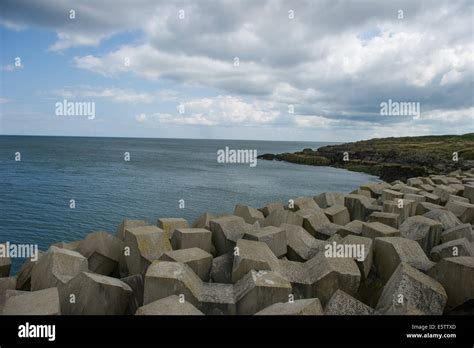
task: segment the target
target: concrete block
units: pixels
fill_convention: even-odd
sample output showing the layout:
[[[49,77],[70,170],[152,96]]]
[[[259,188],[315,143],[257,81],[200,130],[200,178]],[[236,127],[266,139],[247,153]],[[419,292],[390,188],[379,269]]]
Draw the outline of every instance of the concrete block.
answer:
[[[201,249],[197,248],[191,248],[187,249],[184,249],[169,251],[163,254],[159,260],[180,262],[187,265],[195,272],[198,277],[204,281],[208,281],[213,260],[212,255],[205,251]]]
[[[110,275],[115,272],[117,273],[119,260],[123,252],[123,241],[120,239],[102,231],[99,231],[88,234],[81,244],[78,251],[88,259],[88,267],[91,272],[106,275]]]
[[[432,267],[434,266],[434,263],[430,261],[421,247],[416,241],[400,237],[386,237],[375,239],[374,263],[377,271],[377,275],[385,282],[389,280],[393,273],[401,263],[406,263],[415,268],[425,273]]]
[[[348,294],[341,290],[337,290],[331,297],[328,302],[325,308],[325,315],[369,315],[374,314],[374,310],[370,307]]]
[[[465,257],[455,257],[442,259],[437,265],[430,270],[428,274],[441,284],[446,291],[448,297],[446,309],[448,311],[452,310],[474,299],[474,257]]]
[[[428,255],[432,248],[440,243],[441,237],[442,228],[442,224],[435,220],[426,217],[426,213],[424,216],[415,216],[408,218],[404,221],[400,227],[400,232],[402,237],[413,240],[417,241],[425,252]]]
[[[254,314],[257,315],[323,315],[324,312],[320,303],[319,299],[314,298],[307,299],[295,300],[292,302],[287,302],[277,303],[273,304],[266,308]]]
[[[102,275],[86,272],[81,272],[68,282],[64,289],[60,291],[61,295],[61,304],[62,314],[71,315],[122,315],[126,313],[129,300],[132,295],[132,289],[125,283],[118,279]],[[75,301],[70,300],[74,297]]]
[[[4,305],[2,315],[26,315],[30,316],[37,315],[61,315],[60,299],[57,287],[50,288],[31,292],[25,292],[19,293],[14,296],[7,298]]]
[[[142,227],[138,227],[130,228],[125,231],[124,250],[126,264],[130,275],[137,274],[142,274],[153,261],[159,259],[163,253],[172,250],[172,248],[167,235],[163,230],[155,226],[144,226]]]
[[[401,235],[399,230],[387,225],[383,224],[379,222],[370,222],[364,224],[362,230],[362,236],[365,237],[373,239],[379,237],[393,237]]]
[[[264,218],[264,214],[255,208],[245,205],[237,204],[235,207],[234,211],[234,215],[242,217],[246,223],[250,224],[254,224],[256,222],[263,222]]]
[[[332,205],[324,210],[325,215],[327,216],[330,221],[330,222],[334,223],[338,225],[344,226],[350,222],[350,217],[348,209],[343,205]]]
[[[180,301],[179,297],[175,295],[172,295],[167,297],[150,303],[137,309],[135,315],[205,315],[190,303],[185,301]]]
[[[447,295],[445,290],[439,282],[419,271],[406,263],[401,263],[394,272],[385,286],[376,308],[379,313],[385,313],[396,312],[398,307],[403,307],[409,305],[420,311],[426,315],[441,315],[445,307],[447,300]]]
[[[211,252],[212,240],[212,234],[209,230],[202,228],[176,228],[171,238],[171,244],[174,250],[178,249],[199,248],[209,253]]]
[[[60,249],[53,246],[43,255],[34,265],[31,274],[31,290],[33,291],[57,287],[60,292],[61,288],[74,277],[84,271],[88,271],[88,262],[86,258],[77,252],[65,249]]]
[[[280,227],[268,226],[263,228],[250,231],[246,233],[242,238],[245,239],[262,242],[268,245],[270,249],[277,257],[281,257],[287,253],[287,239],[285,230]]]

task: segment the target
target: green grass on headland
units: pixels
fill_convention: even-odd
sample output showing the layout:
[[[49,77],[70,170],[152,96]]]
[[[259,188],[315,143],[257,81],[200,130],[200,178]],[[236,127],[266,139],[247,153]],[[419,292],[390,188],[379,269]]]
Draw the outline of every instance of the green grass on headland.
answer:
[[[467,169],[474,166],[474,133],[460,135],[453,135],[386,138],[378,138],[362,141],[322,147],[316,150],[308,149],[291,154],[287,153],[274,155],[268,154],[258,157],[265,159],[274,159],[301,164],[339,167],[354,171],[364,172],[378,176],[385,181],[402,180],[412,177],[425,175],[446,173],[458,169]]]

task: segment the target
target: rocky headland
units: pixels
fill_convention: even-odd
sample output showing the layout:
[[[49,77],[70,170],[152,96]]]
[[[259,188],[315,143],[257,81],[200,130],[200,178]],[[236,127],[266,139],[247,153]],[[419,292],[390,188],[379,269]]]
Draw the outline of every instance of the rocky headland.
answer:
[[[330,166],[367,173],[378,176],[384,181],[403,180],[418,176],[426,176],[432,174],[445,174],[458,169],[465,170],[474,166],[474,133],[460,135],[432,136],[413,137],[383,138],[326,146],[315,149],[305,149],[299,152],[276,154],[265,154],[258,156],[259,159],[284,161],[293,163],[320,166]]]
[[[162,218],[155,222],[124,219],[114,233],[99,231],[90,233],[82,240],[56,243],[34,260],[27,260],[15,275],[10,274],[11,258],[0,257],[0,312],[4,315],[308,315],[415,315],[474,314],[474,236],[472,228],[474,221],[474,169],[464,171],[457,170],[444,175],[419,176],[403,181],[368,183],[350,193],[328,192],[312,196],[309,188],[307,197],[298,197],[285,202],[272,202],[259,209],[238,203],[233,212],[216,215],[204,213],[192,224],[180,217]]]

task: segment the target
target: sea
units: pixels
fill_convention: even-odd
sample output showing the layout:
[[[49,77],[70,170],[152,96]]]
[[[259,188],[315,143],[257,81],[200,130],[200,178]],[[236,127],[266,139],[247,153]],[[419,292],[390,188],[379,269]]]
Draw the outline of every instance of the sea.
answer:
[[[57,242],[79,240],[92,231],[116,232],[117,227],[124,218],[147,220],[152,225],[161,217],[183,217],[191,223],[204,212],[219,214],[232,213],[236,204],[246,204],[257,208],[274,201],[286,202],[299,196],[313,196],[326,191],[350,192],[366,182],[379,181],[375,176],[335,168],[308,166],[275,161],[258,160],[255,166],[244,163],[220,163],[217,159],[218,151],[226,149],[256,150],[258,154],[300,151],[304,148],[317,148],[331,143],[237,140],[170,139],[84,137],[14,136],[0,136],[0,243],[8,241],[15,244],[37,244],[40,250],[47,250],[50,245]],[[20,267],[25,259],[13,259],[13,274]]]

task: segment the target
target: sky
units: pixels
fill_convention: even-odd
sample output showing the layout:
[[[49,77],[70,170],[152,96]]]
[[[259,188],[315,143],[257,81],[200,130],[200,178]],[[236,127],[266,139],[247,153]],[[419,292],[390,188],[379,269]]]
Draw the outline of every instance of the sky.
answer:
[[[240,139],[304,141],[350,141],[381,137],[441,134],[462,134],[474,131],[474,1],[449,0],[405,1],[264,0],[178,1],[136,0],[71,1],[57,0],[1,0],[0,5],[0,134],[35,135]],[[420,109],[419,118],[410,113],[402,115],[381,113],[381,104],[390,101],[397,103],[416,103]],[[88,117],[76,109],[72,114],[58,111],[57,106],[66,102],[76,105],[84,102],[94,106],[95,117]]]

